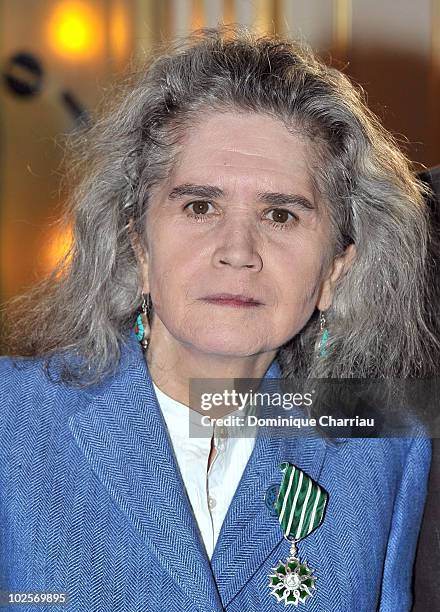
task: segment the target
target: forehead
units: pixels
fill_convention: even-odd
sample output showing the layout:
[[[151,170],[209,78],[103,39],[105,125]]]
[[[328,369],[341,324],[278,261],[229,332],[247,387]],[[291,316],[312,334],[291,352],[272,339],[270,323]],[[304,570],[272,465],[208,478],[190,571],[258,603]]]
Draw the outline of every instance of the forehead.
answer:
[[[209,115],[187,130],[182,143],[176,164],[170,177],[173,182],[188,181],[199,181],[201,178],[218,181],[236,178],[251,185],[257,183],[269,183],[273,187],[289,189],[300,188],[307,191],[310,197],[314,193],[311,178],[311,144],[301,134],[290,132],[281,121],[265,115],[233,112],[223,112]]]

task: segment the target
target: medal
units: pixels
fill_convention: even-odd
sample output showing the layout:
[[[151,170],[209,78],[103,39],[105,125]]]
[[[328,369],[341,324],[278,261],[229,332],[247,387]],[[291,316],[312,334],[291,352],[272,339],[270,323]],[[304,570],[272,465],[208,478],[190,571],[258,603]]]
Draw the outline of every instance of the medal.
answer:
[[[316,577],[306,561],[301,562],[297,555],[296,543],[308,535],[321,524],[328,497],[328,493],[296,466],[287,462],[283,462],[280,467],[283,477],[274,507],[285,537],[291,544],[289,555],[284,563],[281,559],[273,569],[274,573],[269,574],[271,593],[276,597],[278,602],[284,602],[285,606],[303,603],[312,596],[316,588]]]

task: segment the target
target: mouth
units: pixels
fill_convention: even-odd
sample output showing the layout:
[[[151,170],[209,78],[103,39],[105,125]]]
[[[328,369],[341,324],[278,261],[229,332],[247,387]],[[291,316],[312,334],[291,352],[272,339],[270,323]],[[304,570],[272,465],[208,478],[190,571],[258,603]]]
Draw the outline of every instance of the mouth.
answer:
[[[263,304],[250,296],[239,294],[234,294],[222,293],[208,296],[201,298],[204,301],[213,304],[226,306],[243,307],[255,307],[260,306]]]

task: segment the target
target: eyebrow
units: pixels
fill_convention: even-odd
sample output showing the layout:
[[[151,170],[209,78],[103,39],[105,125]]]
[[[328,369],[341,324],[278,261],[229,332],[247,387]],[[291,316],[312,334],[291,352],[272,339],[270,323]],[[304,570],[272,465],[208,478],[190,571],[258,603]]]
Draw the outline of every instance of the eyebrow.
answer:
[[[225,191],[218,187],[209,185],[199,185],[190,183],[186,183],[174,187],[168,195],[168,199],[175,200],[187,195],[214,199],[216,198],[223,197],[227,195]],[[315,206],[311,203],[309,199],[301,195],[276,192],[257,192],[258,201],[265,203],[279,206],[292,204],[297,206],[306,210],[314,210]]]

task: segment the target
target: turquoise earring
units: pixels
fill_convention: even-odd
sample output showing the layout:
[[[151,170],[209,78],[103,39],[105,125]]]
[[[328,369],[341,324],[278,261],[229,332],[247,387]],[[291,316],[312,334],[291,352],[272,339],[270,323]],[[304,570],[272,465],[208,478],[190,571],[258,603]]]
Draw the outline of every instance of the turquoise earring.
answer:
[[[321,338],[319,344],[319,355],[322,357],[326,356],[327,352],[327,345],[329,337],[329,332],[326,326],[326,319],[323,311],[321,311],[320,316],[320,324]]]
[[[150,329],[148,317],[148,310],[147,300],[148,300],[150,304],[151,300],[149,292],[147,295],[147,299],[146,301],[145,294],[143,294],[143,299],[141,307],[142,311],[137,315],[136,322],[134,328],[135,333],[137,338],[140,342],[144,350],[148,349]]]

